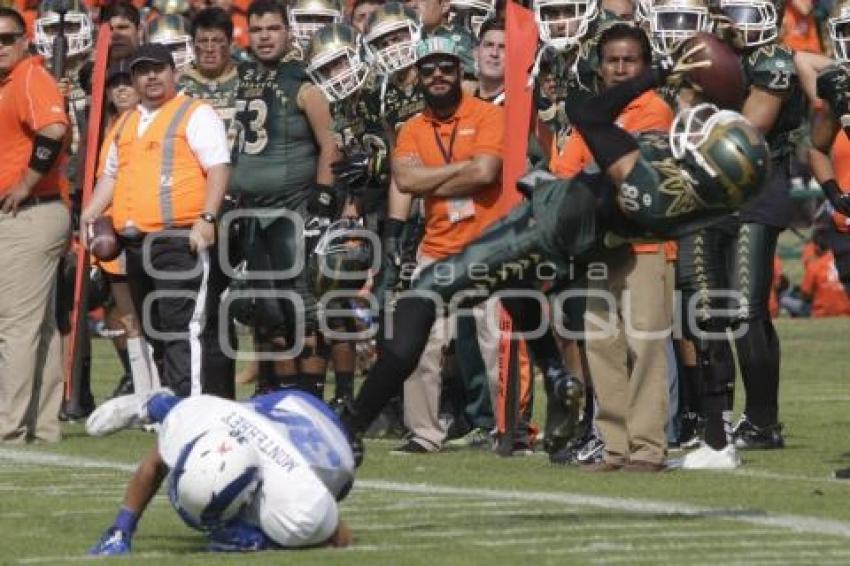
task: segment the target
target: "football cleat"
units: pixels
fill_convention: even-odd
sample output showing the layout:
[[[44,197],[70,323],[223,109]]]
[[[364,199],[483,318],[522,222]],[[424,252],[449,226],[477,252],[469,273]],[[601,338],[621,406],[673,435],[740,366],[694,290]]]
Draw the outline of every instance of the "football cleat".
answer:
[[[561,451],[576,434],[581,413],[581,405],[584,399],[584,386],[580,381],[561,366],[552,366],[546,372],[547,411],[544,438],[544,449],[549,455]]]
[[[703,443],[701,447],[685,455],[681,463],[681,469],[688,469],[723,470],[736,469],[742,465],[741,459],[736,450],[734,444],[729,444],[721,450],[716,450]]]
[[[160,390],[133,394],[114,398],[107,401],[101,405],[91,414],[86,422],[86,431],[91,436],[105,436],[127,428],[138,427],[151,424],[155,420],[159,421],[163,419],[152,419],[149,413],[148,402],[161,400],[160,405],[174,405],[172,399],[177,399],[169,389],[158,389]],[[164,414],[168,411],[158,406],[157,409]]]
[[[733,430],[733,436],[735,447],[742,449],[779,449],[784,448],[784,439],[782,435],[782,423],[777,423],[764,427],[759,427],[755,425],[743,414],[741,419],[736,425]]]
[[[214,552],[253,552],[267,550],[275,545],[259,527],[237,520],[212,531],[208,535],[208,550]]]
[[[92,547],[88,550],[88,555],[95,556],[111,556],[126,555],[131,553],[131,537],[123,531],[115,527],[110,527],[102,536],[100,540]]]

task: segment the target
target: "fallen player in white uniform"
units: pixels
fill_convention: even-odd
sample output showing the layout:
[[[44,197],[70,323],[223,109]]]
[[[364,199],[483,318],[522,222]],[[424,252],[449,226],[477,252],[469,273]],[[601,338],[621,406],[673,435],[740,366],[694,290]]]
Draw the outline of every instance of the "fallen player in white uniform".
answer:
[[[355,463],[346,435],[334,413],[318,399],[301,391],[284,390],[239,402],[204,395],[181,399],[166,391],[120,397],[107,402],[91,415],[86,425],[90,435],[101,436],[138,424],[159,423],[157,447],[143,460],[128,485],[122,506],[113,524],[88,554],[97,555],[117,555],[130,553],[132,537],[140,517],[168,474],[168,498],[186,524],[207,534],[210,551],[247,551],[327,545],[344,546],[350,543],[350,535],[338,513],[337,502],[343,499],[353,486]]]

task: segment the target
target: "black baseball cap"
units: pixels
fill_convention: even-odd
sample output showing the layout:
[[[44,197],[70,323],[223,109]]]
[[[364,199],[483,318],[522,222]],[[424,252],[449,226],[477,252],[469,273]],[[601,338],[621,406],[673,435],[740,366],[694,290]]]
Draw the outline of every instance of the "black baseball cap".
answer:
[[[156,43],[148,43],[139,47],[133,56],[130,65],[130,71],[137,65],[143,62],[149,62],[167,64],[174,68],[175,66],[173,58],[169,49],[164,45]]]
[[[111,64],[107,70],[106,83],[109,84],[119,77],[124,76],[130,77],[131,73],[130,68],[130,61],[127,59],[123,59]]]

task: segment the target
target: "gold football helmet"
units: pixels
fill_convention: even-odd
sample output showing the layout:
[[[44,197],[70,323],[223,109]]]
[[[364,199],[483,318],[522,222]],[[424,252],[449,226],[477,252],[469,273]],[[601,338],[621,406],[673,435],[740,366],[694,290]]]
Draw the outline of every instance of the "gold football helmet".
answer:
[[[61,0],[44,0],[39,6],[34,33],[36,48],[39,54],[47,58],[52,56],[54,39],[57,33],[60,18],[56,8],[60,1],[67,10],[64,19],[64,33],[68,47],[67,56],[71,57],[76,55],[88,53],[92,49],[94,41],[94,28],[86,6],[81,0],[72,0],[68,2]]]
[[[181,15],[187,13],[190,8],[189,0],[153,0],[152,6],[158,13],[163,15],[168,14],[174,14]]]
[[[421,27],[417,16],[414,11],[400,3],[392,1],[385,4],[374,11],[369,18],[363,40],[368,61],[377,67],[380,72],[387,74],[406,68],[414,64],[416,60],[415,47],[421,37]]]
[[[780,16],[774,2],[769,0],[720,0],[720,7],[722,11],[734,24],[740,33],[744,46],[753,47],[774,41],[778,35]]]
[[[313,35],[307,54],[307,73],[313,81],[322,91],[328,100],[332,102],[343,100],[355,92],[362,86],[368,75],[368,65],[361,59],[359,51],[360,43],[358,34],[353,28],[345,24],[335,23],[321,29]]]
[[[158,43],[164,45],[170,49],[177,70],[185,70],[194,60],[194,52],[192,46],[192,39],[185,20],[182,16],[175,14],[166,14],[158,17],[147,25],[145,38],[148,43]]]
[[[675,46],[700,32],[710,31],[711,27],[711,21],[707,0],[654,0],[649,8],[650,39],[653,49],[661,55],[669,55]]]
[[[838,0],[834,5],[827,22],[830,36],[833,46],[835,58],[843,62],[850,62],[850,0]]]
[[[561,52],[577,45],[587,33],[591,22],[595,19],[599,11],[598,0],[533,0],[533,7],[534,16],[538,26],[540,39]]]
[[[458,22],[462,25],[467,26],[477,38],[478,37],[481,26],[486,20],[495,16],[496,12],[495,0],[450,0],[449,22]]]
[[[288,12],[290,30],[296,40],[304,45],[308,44],[315,33],[326,25],[342,22],[342,6],[340,0],[294,0],[289,7]]]

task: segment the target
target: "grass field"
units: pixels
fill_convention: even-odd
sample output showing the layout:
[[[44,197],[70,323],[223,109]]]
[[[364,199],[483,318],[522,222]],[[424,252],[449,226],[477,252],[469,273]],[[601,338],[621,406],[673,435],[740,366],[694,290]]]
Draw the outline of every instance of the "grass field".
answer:
[[[783,353],[781,412],[788,433],[786,450],[745,454],[745,467],[733,472],[671,472],[655,475],[626,474],[590,475],[572,468],[552,467],[543,455],[504,460],[484,451],[460,450],[425,456],[393,456],[390,441],[371,441],[354,491],[341,507],[355,534],[356,545],[346,550],[314,550],[247,556],[203,555],[203,538],[183,526],[163,495],[158,496],[142,522],[134,542],[134,556],[121,564],[488,564],[682,564],[849,564],[850,556],[850,482],[830,479],[832,469],[850,465],[850,366],[846,362],[847,320],[783,320],[779,322]],[[135,461],[153,444],[154,436],[141,432],[127,432],[103,439],[86,438],[80,424],[66,427],[66,440],[59,444],[0,449],[0,564],[60,564],[86,561],[85,552],[112,520]],[[107,343],[95,343],[95,392],[100,400],[113,385],[119,370]]]

